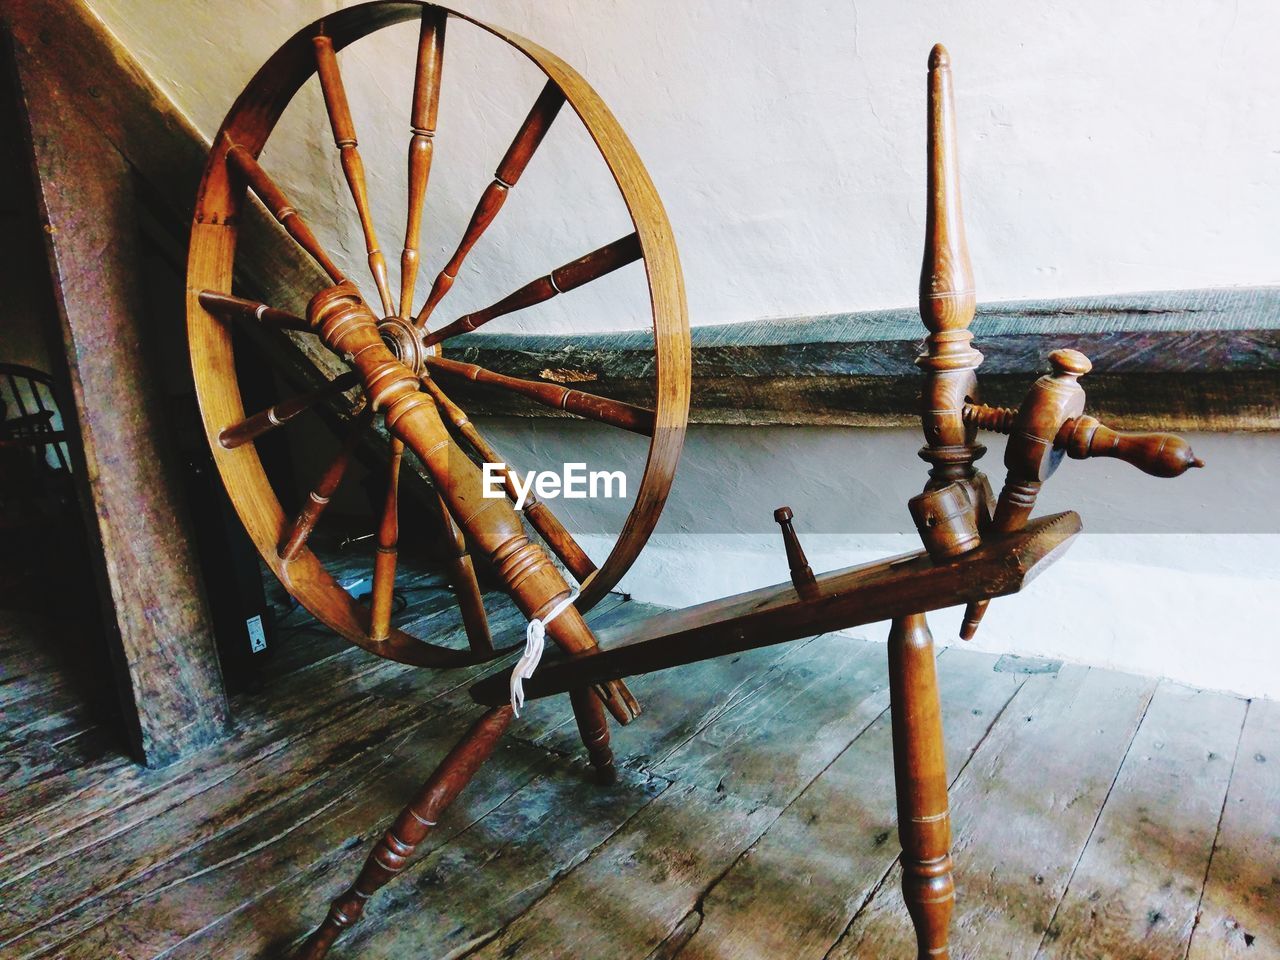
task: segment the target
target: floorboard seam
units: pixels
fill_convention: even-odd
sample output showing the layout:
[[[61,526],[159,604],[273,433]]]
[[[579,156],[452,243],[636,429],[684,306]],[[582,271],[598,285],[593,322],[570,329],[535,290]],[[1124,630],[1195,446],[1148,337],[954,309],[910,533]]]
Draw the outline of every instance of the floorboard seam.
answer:
[[[1048,942],[1053,938],[1056,920],[1062,904],[1065,900],[1075,875],[1107,806],[1107,804],[1123,770],[1129,754],[1145,721],[1151,703],[1162,682],[1158,681],[1152,687],[1143,706],[1142,715],[1134,726],[1131,736],[1097,812],[1093,823],[1080,848],[1080,852],[1067,877],[1062,889],[1062,894],[1045,926],[1045,930],[1032,957],[1039,957]]]
[[[1218,843],[1230,795],[1245,729],[1253,703],[1252,699],[1247,702],[1242,718],[1239,734],[1217,821],[1213,841],[1207,861],[1196,906],[1192,928],[1188,937],[1186,950],[1183,955],[1183,960],[1187,960],[1190,955],[1200,923],[1203,902],[1214,859],[1218,849]]]
[[[624,830],[629,823],[672,787],[676,781],[648,770],[641,770],[650,780],[665,783],[663,787],[618,824],[608,835],[595,844],[579,862],[565,869],[557,870],[545,890],[516,915],[507,919],[490,935],[480,938],[453,956],[461,960],[474,955],[505,934],[510,927],[557,890],[559,883],[584,864],[588,862],[615,836]],[[495,811],[513,797],[515,792],[495,807]],[[479,823],[479,819],[468,826],[467,830]],[[461,836],[464,831],[460,831],[456,836]]]

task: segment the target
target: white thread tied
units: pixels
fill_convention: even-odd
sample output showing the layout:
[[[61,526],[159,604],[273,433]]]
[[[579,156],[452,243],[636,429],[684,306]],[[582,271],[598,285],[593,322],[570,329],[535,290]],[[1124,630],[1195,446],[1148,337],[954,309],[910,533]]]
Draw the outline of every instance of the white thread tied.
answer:
[[[523,706],[525,699],[522,682],[532,677],[542,657],[545,646],[545,627],[571,605],[575,602],[579,595],[579,591],[575,589],[564,599],[559,602],[541,619],[535,618],[529,621],[526,630],[526,642],[524,652],[513,668],[510,678],[510,699],[515,716],[519,718],[519,709]]]

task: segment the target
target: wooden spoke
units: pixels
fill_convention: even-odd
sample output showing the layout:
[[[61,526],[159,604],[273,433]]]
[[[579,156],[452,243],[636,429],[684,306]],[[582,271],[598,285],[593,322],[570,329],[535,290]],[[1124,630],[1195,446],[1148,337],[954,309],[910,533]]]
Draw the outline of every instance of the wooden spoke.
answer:
[[[211,312],[238,319],[251,319],[276,328],[311,332],[311,327],[305,319],[260,302],[220,293],[206,289],[197,296],[201,305]]]
[[[350,109],[331,37],[322,34],[313,38],[318,73],[336,146],[340,152],[340,162],[357,210],[364,236],[369,266],[383,306],[384,317],[394,313],[385,260],[380,250],[370,212],[363,163],[358,150],[357,139]]]
[[[581,417],[603,423],[646,436],[653,436],[655,417],[653,411],[630,404],[571,389],[555,384],[532,381],[506,376],[476,365],[429,355],[425,361],[432,372],[444,373],[513,392],[545,405],[561,409]]]
[[[250,152],[238,144],[233,144],[227,151],[227,160],[244,178],[248,185],[265,205],[272,215],[298,244],[314,259],[336,284],[345,282],[346,278],[325,252],[312,232],[278,186],[273,181]]]
[[[353,419],[339,451],[320,476],[294,520],[286,526],[279,543],[278,554],[283,561],[291,561],[300,553],[341,482],[351,461],[355,446],[372,421],[374,413],[371,405]]]
[[[530,490],[526,497],[523,512],[530,524],[580,584],[585,582],[597,569],[594,563],[553,513]],[[435,400],[442,415],[485,462],[507,464],[503,472],[504,486],[510,499],[514,502],[519,498],[515,485],[518,475],[483,437],[462,409],[449,398],[436,382],[429,377],[423,377],[422,382],[427,392]]]
[[[483,193],[453,255],[436,279],[427,300],[415,321],[420,325],[425,324],[435,308],[453,284],[464,260],[501,208],[510,189],[516,184],[565,101],[565,96],[555,81],[549,80],[530,111],[498,167],[493,180]]]
[[[358,373],[352,371],[341,375],[323,386],[308,393],[282,401],[222,430],[218,437],[219,442],[225,449],[233,449],[253,440],[283,424],[328,398],[346,391],[360,382]]]
[[[398,507],[399,476],[405,443],[394,436],[390,443],[390,460],[388,468],[388,479],[383,511],[378,531],[371,597],[371,617],[370,638],[376,641],[385,640],[389,635],[394,593],[395,574],[397,565],[399,528]]]
[[[437,120],[443,52],[447,14],[441,8],[425,7],[422,14],[411,116],[411,137],[408,155],[408,208],[404,247],[401,256],[401,282],[399,316],[406,319],[411,316],[412,303],[418,270],[421,217],[433,155],[434,138]]]
[[[469,332],[494,319],[540,303],[590,282],[641,258],[642,254],[637,233],[633,233],[595,250],[525,285],[487,308],[465,315],[424,338],[424,345],[430,346],[463,333]]]
[[[437,497],[440,519],[446,535],[446,547],[449,551],[449,562],[452,585],[458,601],[463,622],[471,649],[476,653],[489,654],[494,651],[486,613],[473,562],[467,547],[465,537],[454,521],[443,498]]]

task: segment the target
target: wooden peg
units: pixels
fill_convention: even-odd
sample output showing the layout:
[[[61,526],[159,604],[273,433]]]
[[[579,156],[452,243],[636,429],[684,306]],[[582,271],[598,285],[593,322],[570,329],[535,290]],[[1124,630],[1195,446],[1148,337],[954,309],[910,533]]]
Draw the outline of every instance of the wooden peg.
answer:
[[[780,525],[792,581],[798,592],[804,593],[812,590],[816,584],[816,578],[808,562],[792,524],[793,512],[788,506],[781,506],[774,511],[774,519]]]

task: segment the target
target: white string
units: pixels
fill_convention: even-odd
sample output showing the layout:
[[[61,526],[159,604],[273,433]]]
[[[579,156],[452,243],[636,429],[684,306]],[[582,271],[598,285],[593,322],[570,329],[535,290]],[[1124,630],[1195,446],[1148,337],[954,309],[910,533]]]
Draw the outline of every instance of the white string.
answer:
[[[580,592],[576,589],[552,608],[543,619],[535,618],[529,621],[526,630],[526,643],[524,652],[513,668],[510,678],[510,693],[511,703],[515,716],[519,717],[519,710],[524,703],[523,681],[532,677],[543,655],[545,644],[545,626],[552,621],[578,598]]]

